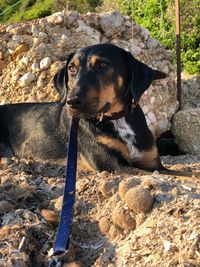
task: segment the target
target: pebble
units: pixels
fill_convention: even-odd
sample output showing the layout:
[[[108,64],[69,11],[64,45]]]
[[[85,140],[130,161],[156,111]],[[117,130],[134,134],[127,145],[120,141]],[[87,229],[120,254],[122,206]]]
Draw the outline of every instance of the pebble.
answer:
[[[54,224],[58,224],[59,222],[59,217],[57,213],[51,210],[49,210],[43,209],[42,211],[41,209],[41,214],[45,220]]]
[[[111,225],[111,223],[108,216],[104,216],[106,217],[102,217],[99,221],[99,226],[100,232],[103,234],[101,235],[105,235],[109,232]]]
[[[125,196],[125,198],[124,200],[130,209],[137,213],[138,212],[145,212],[143,213],[150,211],[151,207],[152,209],[153,202],[153,198],[150,193],[146,188],[142,188],[138,187],[139,188],[133,188],[129,189]]]
[[[104,197],[109,197],[113,195],[116,191],[117,189],[117,185],[115,181],[102,181],[101,185],[100,183],[100,187],[99,189]]]
[[[1,200],[3,201],[0,201],[0,214],[6,213],[12,210],[14,207],[11,203],[5,200]]]
[[[52,15],[47,17],[47,22],[53,24],[58,25],[56,24],[61,24],[64,20],[62,12],[58,12]]]
[[[26,56],[27,57],[23,57],[19,62],[20,65],[23,66],[27,66],[30,61],[30,58]]]
[[[60,196],[56,201],[54,205],[54,206],[57,211],[61,211],[62,208],[63,196]]]
[[[37,219],[37,215],[32,212],[28,210],[25,210],[23,213],[23,218],[26,219],[30,220],[31,221],[35,221]]]
[[[119,228],[114,225],[111,225],[109,232],[109,237],[110,235],[111,239],[116,239],[114,238],[120,237],[118,236],[122,233],[119,229]]]
[[[14,51],[12,53],[12,58],[14,59],[18,58],[16,57],[23,53],[28,51],[29,49],[29,44],[24,42],[22,43],[16,47]]]
[[[19,80],[18,82],[20,86],[20,87],[24,87],[30,85],[36,78],[35,74],[34,74],[30,72],[29,72],[25,74],[19,79]]]
[[[115,34],[120,34],[121,32],[121,31],[125,30],[125,27],[123,27],[124,19],[124,17],[119,13],[115,11],[114,11],[106,13],[100,15],[99,25],[101,29],[106,37],[110,37],[114,35]]]
[[[118,202],[114,209],[112,213],[112,220],[115,225],[123,229],[135,229],[136,225],[136,223],[135,218],[130,215],[130,211],[125,208],[122,203],[123,202]]]
[[[40,67],[38,63],[33,63],[31,66],[31,71],[32,69],[33,73],[39,72],[40,71]]]
[[[131,188],[138,186],[140,182],[139,182],[137,178],[128,178],[130,179],[123,180],[119,185],[119,195],[122,200],[123,200],[127,191]]]
[[[43,58],[40,62],[40,69],[43,70],[48,69],[50,67],[51,63],[52,62],[50,57],[45,57],[47,58]]]

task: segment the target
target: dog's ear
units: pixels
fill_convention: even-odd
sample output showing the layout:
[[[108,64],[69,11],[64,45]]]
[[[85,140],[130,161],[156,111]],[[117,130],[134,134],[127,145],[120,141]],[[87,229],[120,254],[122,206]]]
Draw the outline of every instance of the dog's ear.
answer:
[[[68,57],[65,66],[57,73],[56,73],[53,79],[54,86],[58,92],[61,98],[61,102],[66,102],[67,91],[68,75],[67,68],[69,63],[73,57],[74,55],[74,53],[71,53]]]
[[[127,52],[127,60],[128,68],[130,71],[130,88],[132,96],[132,100],[137,103],[139,100],[141,96],[148,88],[153,80],[166,78],[166,74],[157,70],[154,70],[143,63],[134,58],[131,53]]]

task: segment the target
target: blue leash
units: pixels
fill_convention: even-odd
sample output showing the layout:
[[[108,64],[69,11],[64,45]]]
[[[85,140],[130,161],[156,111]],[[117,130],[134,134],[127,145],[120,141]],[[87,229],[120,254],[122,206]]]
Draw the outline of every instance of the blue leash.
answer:
[[[76,179],[77,159],[77,138],[78,130],[79,118],[73,117],[71,122],[71,126],[69,139],[68,143],[67,162],[64,191],[63,196],[62,211],[61,209],[60,221],[57,233],[55,242],[53,248],[53,254],[51,258],[49,263],[49,267],[60,267],[62,263],[59,256],[66,252],[69,246],[69,241],[71,229],[73,213],[73,207],[75,200]]]

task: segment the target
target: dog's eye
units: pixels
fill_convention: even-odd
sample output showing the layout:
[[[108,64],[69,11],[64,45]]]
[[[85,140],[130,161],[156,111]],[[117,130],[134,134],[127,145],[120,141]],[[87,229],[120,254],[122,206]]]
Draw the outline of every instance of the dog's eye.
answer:
[[[99,64],[99,68],[103,69],[107,67],[108,65],[108,63],[106,62],[100,62]]]
[[[75,66],[71,65],[72,66],[68,66],[68,69],[71,74],[76,74],[77,72],[77,68]]]

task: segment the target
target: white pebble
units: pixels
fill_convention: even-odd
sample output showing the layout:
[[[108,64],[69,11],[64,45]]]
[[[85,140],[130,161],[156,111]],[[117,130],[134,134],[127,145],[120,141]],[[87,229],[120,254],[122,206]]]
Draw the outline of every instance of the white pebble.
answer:
[[[43,58],[40,62],[40,69],[43,70],[44,70],[49,68],[51,64],[51,58],[49,57],[45,57],[47,58]]]
[[[38,63],[34,63],[31,65],[31,69],[34,73],[39,71],[40,69],[39,64]]]
[[[29,72],[29,73],[24,74],[20,79],[19,82],[18,82],[21,87],[24,87],[31,84],[31,82],[33,82],[36,78],[35,74]]]

